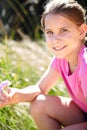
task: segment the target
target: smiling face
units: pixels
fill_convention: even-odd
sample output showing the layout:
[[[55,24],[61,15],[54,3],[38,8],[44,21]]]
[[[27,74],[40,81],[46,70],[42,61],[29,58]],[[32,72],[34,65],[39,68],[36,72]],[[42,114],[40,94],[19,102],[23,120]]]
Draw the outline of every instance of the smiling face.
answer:
[[[45,24],[45,30],[46,42],[50,50],[59,58],[66,58],[68,61],[71,57],[72,58],[78,54],[79,50],[80,49],[82,44],[81,43],[81,42],[83,38],[82,34],[81,36],[82,30],[83,29],[79,29],[81,28],[75,25],[77,24],[75,24],[67,18],[61,15],[57,14],[56,15],[54,14],[48,14],[45,18],[44,22]]]

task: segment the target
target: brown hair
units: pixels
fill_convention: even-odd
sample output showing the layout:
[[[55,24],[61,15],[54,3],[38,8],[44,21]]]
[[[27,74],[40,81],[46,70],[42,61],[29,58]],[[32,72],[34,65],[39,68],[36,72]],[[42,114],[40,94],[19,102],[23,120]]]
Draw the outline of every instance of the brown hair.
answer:
[[[79,5],[76,1],[72,0],[51,0],[46,4],[44,13],[42,14],[41,23],[42,27],[44,28],[45,27],[44,22],[45,17],[46,15],[51,13],[52,14],[60,14],[66,17],[67,17],[78,25],[79,25],[79,26],[85,22],[86,22],[85,14],[86,12],[85,11],[80,4]]]
[[[49,0],[45,6],[45,10],[42,15],[41,22],[42,27],[44,30],[45,27],[44,20],[46,16],[46,15],[51,14],[58,14],[63,15],[63,16],[68,18],[77,25],[79,26],[84,23],[86,23],[86,15],[85,17],[86,13],[85,9],[83,9],[83,8],[80,4],[79,5],[77,1],[73,0]]]

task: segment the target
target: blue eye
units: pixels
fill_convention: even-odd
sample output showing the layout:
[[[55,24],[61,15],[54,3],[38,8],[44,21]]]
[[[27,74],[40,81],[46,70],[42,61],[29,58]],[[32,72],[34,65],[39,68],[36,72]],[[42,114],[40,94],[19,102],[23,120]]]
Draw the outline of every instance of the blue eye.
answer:
[[[47,31],[46,34],[48,35],[52,35],[54,33],[51,31]]]
[[[59,32],[63,33],[67,31],[67,29],[61,29],[61,31]]]

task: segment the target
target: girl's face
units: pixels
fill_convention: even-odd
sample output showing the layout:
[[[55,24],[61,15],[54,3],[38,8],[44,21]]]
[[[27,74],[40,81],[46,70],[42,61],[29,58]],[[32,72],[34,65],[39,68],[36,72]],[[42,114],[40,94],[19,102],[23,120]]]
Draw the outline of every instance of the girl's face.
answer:
[[[55,55],[59,58],[66,58],[68,60],[73,57],[78,55],[79,49],[80,49],[82,44],[81,43],[81,42],[83,38],[83,34],[82,36],[83,30],[81,28],[76,26],[76,24],[71,21],[67,18],[61,15],[57,14],[58,15],[52,14],[48,14],[45,18],[45,30],[46,42],[48,46]]]

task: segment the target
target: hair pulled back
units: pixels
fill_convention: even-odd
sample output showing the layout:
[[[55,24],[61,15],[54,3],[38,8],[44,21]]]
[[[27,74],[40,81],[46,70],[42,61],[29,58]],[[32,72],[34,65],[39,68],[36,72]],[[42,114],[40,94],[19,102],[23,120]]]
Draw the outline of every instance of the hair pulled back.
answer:
[[[84,8],[83,10],[83,8],[80,4],[79,5],[77,1],[73,0],[51,0],[47,1],[47,3],[44,8],[45,10],[42,15],[41,22],[42,27],[44,30],[45,26],[44,21],[46,16],[49,14],[56,14],[54,15],[59,14],[63,16],[66,17],[76,24],[76,25],[80,26],[81,24],[86,23],[86,12]]]

